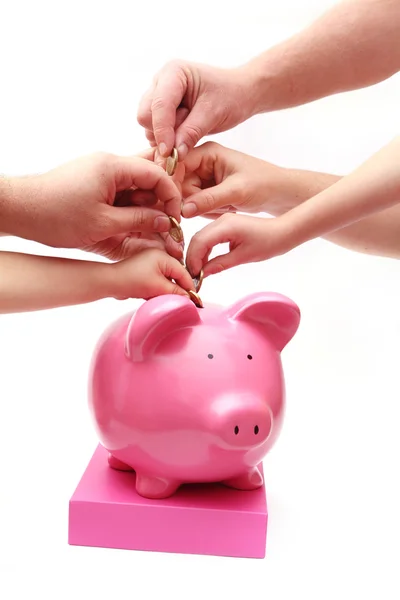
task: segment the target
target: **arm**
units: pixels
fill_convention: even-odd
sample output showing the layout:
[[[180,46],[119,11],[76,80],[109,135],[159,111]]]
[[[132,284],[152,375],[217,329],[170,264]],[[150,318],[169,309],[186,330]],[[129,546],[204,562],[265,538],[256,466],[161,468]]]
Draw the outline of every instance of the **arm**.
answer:
[[[400,204],[366,217],[352,224],[334,231],[323,236],[328,241],[353,251],[390,258],[400,259]],[[284,194],[278,197],[276,201],[269,202],[265,210],[272,216],[279,217],[313,197],[319,194],[341,180],[340,176],[316,172],[288,169],[284,175],[282,190],[284,190]]]
[[[400,70],[400,0],[345,0],[330,10],[303,31],[272,48],[250,62],[235,69],[224,69],[183,61],[174,61],[164,66],[141,101],[138,112],[139,123],[145,128],[148,140],[166,157],[171,153],[173,146],[177,147],[180,160],[184,159],[202,137],[226,131],[257,114],[297,106],[337,93],[361,88],[380,82]]]
[[[266,213],[279,218],[302,205],[309,205],[310,199],[319,195],[323,197],[319,205],[329,201],[328,189],[349,181],[347,177],[311,171],[284,168],[211,142],[207,142],[193,150],[184,161],[185,171],[182,187],[184,202],[182,213],[184,217],[189,218],[202,215],[211,218],[215,218],[226,212],[242,212],[251,214]],[[369,215],[354,223],[322,234],[327,240],[355,251],[390,257],[400,257],[400,204]],[[386,178],[382,174],[381,181],[385,182]],[[379,201],[384,200],[379,193]],[[392,152],[396,152],[393,144]],[[374,184],[379,184],[379,179]]]
[[[269,50],[259,57],[253,60],[245,67],[253,82],[252,90],[255,94],[254,114],[298,106],[334,94],[370,86],[388,78],[400,70],[400,45],[399,41],[400,19],[400,0],[345,0],[334,7],[303,31]]]
[[[0,313],[26,312],[87,303],[106,298],[126,299],[131,298],[141,298],[145,299],[164,294],[177,294],[186,295],[185,291],[193,288],[193,282],[187,270],[176,260],[164,252],[157,250],[146,250],[133,257],[116,263],[104,263],[30,255],[8,252],[0,252]]]
[[[286,213],[278,219],[284,237],[292,248],[317,237],[336,235],[343,235],[344,228],[354,227],[356,238],[361,235],[366,237],[358,238],[358,244],[370,251],[377,244],[382,243],[384,248],[392,247],[390,253],[399,256],[400,210],[400,172],[399,168],[400,146],[400,137],[394,140],[352,173]],[[377,237],[373,229],[378,215],[377,224],[381,229]],[[386,254],[380,250],[377,254]],[[371,241],[369,237],[371,233],[373,237]]]
[[[88,303],[107,297],[112,297],[111,264],[30,255],[8,252],[0,252],[0,313],[21,312],[47,309],[64,306]]]

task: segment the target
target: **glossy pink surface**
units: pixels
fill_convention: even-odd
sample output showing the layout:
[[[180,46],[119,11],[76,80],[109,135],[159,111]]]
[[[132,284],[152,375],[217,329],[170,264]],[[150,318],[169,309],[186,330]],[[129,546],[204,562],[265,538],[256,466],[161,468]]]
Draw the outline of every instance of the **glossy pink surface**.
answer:
[[[107,467],[107,451],[99,444],[69,503],[68,540],[71,545],[135,550],[238,557],[261,558],[265,557],[268,517],[265,488],[261,487],[251,493],[234,491],[217,484],[199,484],[184,485],[170,498],[156,500],[144,498],[135,492],[135,472],[120,472]]]
[[[109,464],[118,470],[136,470],[136,490],[140,495],[150,498],[161,498],[171,496],[183,482],[219,482],[243,490],[256,489],[262,485],[263,479],[258,466],[277,438],[282,424],[285,394],[280,352],[294,335],[299,325],[300,315],[298,307],[289,299],[277,294],[260,293],[248,296],[228,308],[212,305],[199,309],[187,298],[179,296],[163,296],[147,301],[135,313],[122,317],[103,334],[94,354],[90,378],[89,402],[100,441],[110,454]]]

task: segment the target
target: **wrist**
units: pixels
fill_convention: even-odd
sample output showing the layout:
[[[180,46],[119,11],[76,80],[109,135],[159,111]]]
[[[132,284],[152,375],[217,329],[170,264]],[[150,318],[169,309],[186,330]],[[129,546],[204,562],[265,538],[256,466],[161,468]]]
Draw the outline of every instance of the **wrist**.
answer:
[[[99,267],[94,276],[94,286],[98,294],[100,299],[110,298],[119,299],[120,294],[118,273],[118,262],[102,263],[103,262],[95,264]]]
[[[26,239],[35,239],[31,237],[32,225],[35,219],[30,210],[31,198],[35,198],[40,194],[39,183],[39,178],[35,176],[30,176],[26,177],[15,177],[0,179],[0,229],[3,234],[19,237]]]
[[[338,182],[343,177],[336,175],[274,166],[274,175],[271,179],[271,166],[267,162],[266,167],[266,185],[269,189],[267,199],[262,208],[262,211],[277,217],[281,216],[315,196]]]
[[[10,230],[12,221],[11,216],[12,209],[13,203],[13,190],[10,178],[0,177],[0,229],[2,233],[0,235],[12,235]]]
[[[245,65],[246,75],[251,96],[249,99],[251,103],[251,116],[285,108],[287,104],[291,86],[290,80],[285,68],[285,55],[280,52],[278,47],[274,47],[266,53],[253,59]]]

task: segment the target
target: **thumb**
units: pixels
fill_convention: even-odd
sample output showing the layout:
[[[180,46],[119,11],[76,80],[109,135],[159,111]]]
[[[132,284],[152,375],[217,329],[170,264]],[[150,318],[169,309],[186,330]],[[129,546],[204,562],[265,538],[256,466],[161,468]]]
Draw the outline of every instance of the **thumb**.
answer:
[[[217,212],[220,209],[229,205],[235,205],[235,194],[237,197],[237,187],[229,177],[221,183],[213,187],[205,189],[188,197],[184,200],[184,204],[181,213],[184,218],[188,218]]]
[[[190,150],[192,150],[202,137],[206,136],[213,127],[213,122],[214,112],[212,107],[207,104],[198,102],[194,106],[188,116],[178,128],[176,132],[176,144],[180,162],[184,159]]]
[[[143,206],[135,206],[131,207],[110,207],[107,211],[107,224],[105,228],[105,238],[124,233],[137,232],[169,232],[171,225],[169,218],[162,212]]]
[[[231,251],[226,254],[218,256],[212,259],[205,265],[203,269],[204,277],[220,273],[226,270],[248,262],[249,262],[247,258],[243,248],[239,247]]]

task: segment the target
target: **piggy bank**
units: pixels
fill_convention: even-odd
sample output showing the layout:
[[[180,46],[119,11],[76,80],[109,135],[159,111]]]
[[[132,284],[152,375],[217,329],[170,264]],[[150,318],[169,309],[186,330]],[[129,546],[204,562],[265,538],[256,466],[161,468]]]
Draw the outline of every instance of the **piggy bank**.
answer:
[[[171,496],[182,483],[218,482],[242,490],[254,490],[264,483],[258,466],[276,440],[282,425],[285,395],[281,358],[281,351],[297,331],[300,319],[299,308],[288,298],[272,293],[257,293],[246,297],[227,308],[215,304],[197,308],[187,296],[165,295],[147,301],[134,312],[119,319],[104,333],[97,346],[92,361],[89,385],[89,405],[100,441],[109,453],[109,467],[122,470],[135,470],[136,493],[147,498],[163,498]]]

